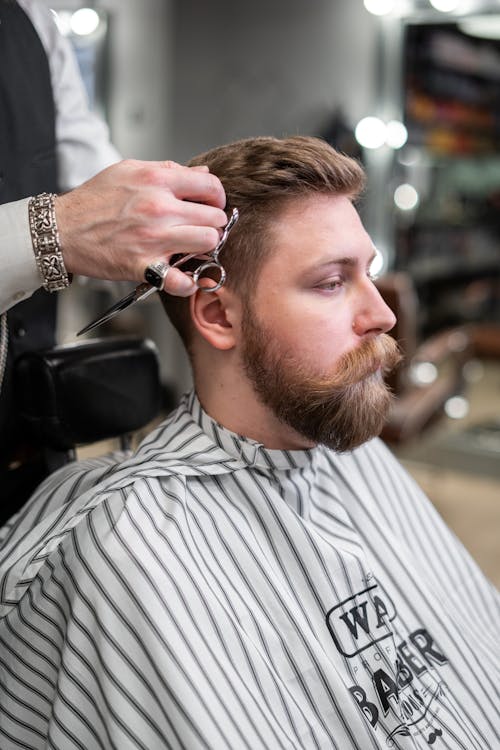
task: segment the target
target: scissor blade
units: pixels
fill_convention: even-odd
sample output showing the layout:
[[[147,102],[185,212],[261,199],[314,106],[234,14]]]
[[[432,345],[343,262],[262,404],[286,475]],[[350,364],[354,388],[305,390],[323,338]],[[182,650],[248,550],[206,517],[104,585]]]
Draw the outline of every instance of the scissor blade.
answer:
[[[120,312],[139,301],[143,300],[158,290],[154,287],[146,283],[142,283],[129,293],[115,303],[100,316],[88,324],[75,335],[80,336],[92,330],[98,326],[111,319]]]

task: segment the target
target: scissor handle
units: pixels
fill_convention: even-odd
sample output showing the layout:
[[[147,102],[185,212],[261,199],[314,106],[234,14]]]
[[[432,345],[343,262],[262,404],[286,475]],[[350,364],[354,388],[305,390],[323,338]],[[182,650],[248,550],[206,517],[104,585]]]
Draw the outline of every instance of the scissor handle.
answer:
[[[216,261],[208,261],[199,266],[193,273],[193,280],[200,289],[205,292],[213,292],[219,290],[224,285],[226,278],[226,271],[220,263]],[[220,277],[218,282],[214,286],[206,287],[200,287],[199,282],[200,275],[211,268],[215,268],[219,271]]]
[[[237,208],[233,208],[231,217],[228,222],[224,228],[222,236],[216,246],[212,252],[213,257],[216,263],[218,261],[218,256],[220,252],[224,246],[227,240],[229,234],[235,224],[239,218],[239,212]]]

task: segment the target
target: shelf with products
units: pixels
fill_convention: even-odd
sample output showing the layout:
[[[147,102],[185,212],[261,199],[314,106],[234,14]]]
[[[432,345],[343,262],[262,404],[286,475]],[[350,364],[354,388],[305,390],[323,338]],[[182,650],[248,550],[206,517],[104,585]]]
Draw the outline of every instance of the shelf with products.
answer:
[[[419,198],[418,206],[408,215],[399,215],[396,228],[395,268],[408,272],[414,281],[420,303],[420,322],[422,336],[450,326],[472,322],[500,321],[500,40],[472,37],[464,33],[457,22],[408,23],[404,30],[403,67],[404,120],[408,130],[408,147],[419,158],[399,164],[397,180],[414,186]]]
[[[414,224],[410,227],[400,228],[397,233],[395,268],[409,273],[415,285],[421,309],[420,320],[421,335],[428,335],[447,327],[463,323],[491,321],[500,322],[500,226],[464,226],[433,222],[426,224]]]
[[[421,308],[421,334],[427,335],[451,325],[471,322],[500,321],[500,156],[448,157],[430,155],[425,149],[421,149],[421,167],[405,168],[402,177],[410,182],[413,178],[418,188],[421,201],[411,217],[401,215],[396,230],[395,268],[409,273],[415,285]]]
[[[479,275],[500,273],[500,228],[480,226],[476,227],[456,226],[440,223],[418,224],[399,230],[397,238],[398,250],[396,264],[409,272],[417,285],[429,281],[450,278],[462,279]]]
[[[500,41],[471,38],[461,31],[457,24],[409,24],[405,30],[404,61],[405,118],[411,143],[424,146],[435,154],[481,154],[498,151],[500,147]]]

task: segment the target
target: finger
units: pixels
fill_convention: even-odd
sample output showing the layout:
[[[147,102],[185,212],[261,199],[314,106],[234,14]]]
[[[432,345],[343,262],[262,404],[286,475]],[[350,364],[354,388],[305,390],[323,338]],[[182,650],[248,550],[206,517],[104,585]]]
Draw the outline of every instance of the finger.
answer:
[[[192,295],[197,290],[197,286],[191,277],[182,272],[176,268],[171,268],[164,282],[163,290],[169,294],[176,296],[185,297]]]
[[[182,254],[192,254],[201,256],[212,251],[218,241],[218,231],[210,227],[184,227],[171,228],[169,235],[153,243],[149,242],[147,248],[143,245],[142,249],[134,258],[129,260],[129,271],[124,271],[125,277],[135,280],[143,280],[145,268],[148,264],[162,260],[169,262],[173,255]]]
[[[226,203],[226,198],[223,186],[218,178],[214,175],[210,173],[197,170],[187,167],[175,169],[166,170],[164,174],[164,183],[178,199],[191,201],[208,204],[223,209]]]
[[[193,253],[197,255],[201,255],[212,252],[219,240],[219,232],[215,228],[207,226],[198,226],[180,225],[175,227],[170,227],[165,241],[157,241],[155,251],[160,255],[165,255],[167,260],[173,255],[179,253]],[[148,254],[152,251],[149,249]]]
[[[196,203],[185,200],[183,201],[179,200],[173,208],[171,203],[168,207],[169,211],[167,222],[169,227],[180,225],[204,226],[217,228],[224,227],[228,221],[227,215],[222,209],[200,203]]]
[[[190,167],[189,168],[195,171],[198,171],[207,173],[210,171],[208,166],[206,165],[199,165]]]

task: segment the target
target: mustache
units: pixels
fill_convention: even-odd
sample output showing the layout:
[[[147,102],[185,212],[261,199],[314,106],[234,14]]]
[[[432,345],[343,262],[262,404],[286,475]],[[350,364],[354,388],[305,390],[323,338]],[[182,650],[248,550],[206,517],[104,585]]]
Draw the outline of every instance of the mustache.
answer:
[[[397,343],[389,334],[380,334],[376,338],[365,340],[354,349],[347,352],[342,356],[337,364],[336,371],[333,378],[328,378],[330,385],[335,387],[337,379],[340,386],[354,385],[380,370],[383,374],[387,374],[399,364],[403,358]]]
[[[300,383],[306,383],[309,390],[309,404],[304,406],[305,411],[321,402],[328,402],[332,405],[344,399],[346,394],[363,392],[367,391],[371,379],[379,370],[381,374],[386,374],[395,368],[403,358],[396,341],[390,336],[386,334],[379,334],[376,338],[365,340],[355,348],[343,354],[337,362],[333,370],[319,374],[313,375],[304,370],[290,359],[289,363],[291,371],[296,373],[297,377],[290,380],[288,386],[288,397],[293,398]],[[266,372],[267,380],[273,377],[272,372]]]

